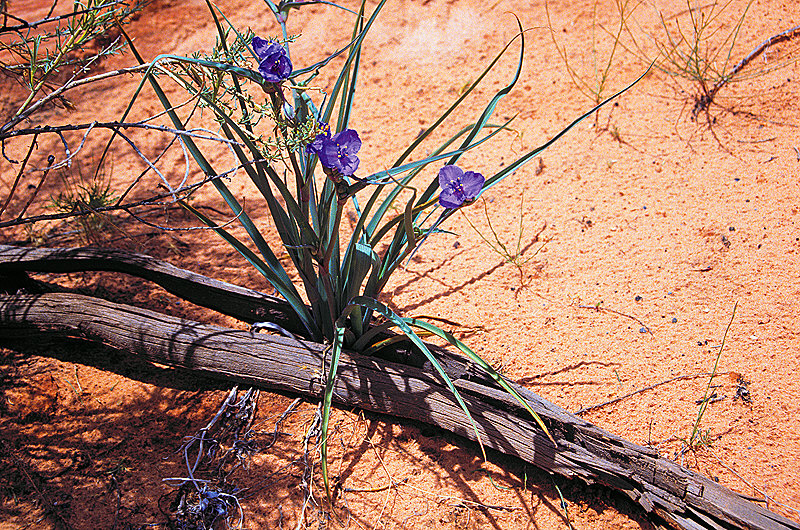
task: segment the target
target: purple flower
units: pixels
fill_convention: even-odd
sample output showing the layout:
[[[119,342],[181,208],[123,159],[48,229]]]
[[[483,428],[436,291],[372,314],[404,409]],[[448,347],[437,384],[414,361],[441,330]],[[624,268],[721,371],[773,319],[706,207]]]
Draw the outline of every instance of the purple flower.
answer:
[[[357,132],[351,129],[346,129],[330,137],[323,134],[318,135],[312,143],[307,146],[307,149],[317,154],[323,167],[338,170],[339,174],[346,176],[350,176],[354,174],[358,167],[360,162],[356,154],[359,150],[362,144]]]
[[[306,145],[306,153],[319,155],[321,153],[325,140],[329,141],[331,137],[330,130],[330,126],[326,123],[318,122],[318,128],[324,132],[317,134],[316,138]]]
[[[439,183],[442,189],[439,198],[439,204],[444,207],[453,209],[458,208],[475,200],[481,191],[485,182],[485,177],[481,174],[470,171],[466,172],[454,165],[446,165],[440,170],[438,175]]]
[[[273,83],[279,83],[288,78],[292,71],[292,65],[285,48],[279,43],[273,40],[266,40],[256,36],[252,40],[252,46],[260,64],[258,70],[266,82]]]

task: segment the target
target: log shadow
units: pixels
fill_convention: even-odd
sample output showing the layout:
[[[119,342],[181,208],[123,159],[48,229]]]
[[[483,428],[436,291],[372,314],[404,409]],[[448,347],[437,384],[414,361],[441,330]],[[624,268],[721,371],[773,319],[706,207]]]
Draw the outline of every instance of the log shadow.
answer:
[[[60,528],[138,528],[151,524],[165,525],[176,488],[162,482],[162,478],[187,476],[180,450],[186,436],[195,434],[214,414],[232,384],[181,369],[157,366],[141,358],[83,340],[60,338],[56,340],[0,340],[0,519],[15,527]],[[269,457],[258,463],[259,473],[241,473],[231,479],[238,486],[270,491],[278,500],[296,505],[303,503],[297,487],[302,447],[294,434],[277,436]],[[259,421],[265,421],[263,432],[255,438],[265,446],[270,442],[273,424],[269,420],[292,402],[292,398],[275,392],[262,402]],[[277,503],[262,517],[277,523]]]
[[[592,518],[600,518],[610,510],[626,517],[638,528],[649,530],[655,528],[639,506],[623,495],[598,485],[589,485],[549,474],[520,459],[489,449],[487,453],[488,461],[484,462],[479,446],[472,441],[439,428],[412,420],[405,420],[401,431],[392,428],[397,419],[378,413],[366,412],[367,429],[363,439],[342,458],[347,462],[337,478],[344,482],[355,476],[355,494],[370,495],[357,486],[388,483],[385,465],[401,471],[391,479],[398,484],[397,490],[407,504],[423,499],[432,504],[451,506],[444,517],[463,509],[472,512],[475,528],[490,528],[501,530],[507,527],[512,510],[523,512],[530,528],[545,530],[551,527],[542,521],[540,510],[551,512],[544,521],[556,519],[560,527],[568,528],[567,517],[560,503],[559,490],[570,507],[570,523],[576,523],[575,511],[582,513],[592,510]],[[416,485],[421,472],[428,477],[429,490]],[[493,489],[505,491],[502,504],[498,504]],[[389,515],[388,519],[399,525],[404,522]],[[404,487],[408,480],[412,487]],[[371,493],[379,497],[384,493]],[[459,521],[452,520],[457,528]]]

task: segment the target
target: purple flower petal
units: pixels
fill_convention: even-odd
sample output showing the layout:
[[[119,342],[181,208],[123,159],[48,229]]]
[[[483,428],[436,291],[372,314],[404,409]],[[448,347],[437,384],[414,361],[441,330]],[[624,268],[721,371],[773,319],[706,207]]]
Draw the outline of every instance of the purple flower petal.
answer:
[[[362,143],[356,131],[351,129],[346,129],[334,135],[332,139],[335,143],[353,154],[357,152],[361,148]]]
[[[359,166],[360,160],[354,155],[344,157],[340,158],[340,165],[339,170],[342,175],[351,176],[355,173]]]
[[[467,201],[473,201],[480,193],[485,182],[485,178],[482,174],[469,171],[464,173],[461,182],[464,192]]]
[[[252,40],[252,44],[254,51],[256,55],[259,59],[263,59],[267,55],[270,45],[275,41],[271,41],[255,36]]]
[[[339,161],[339,151],[335,143],[329,139],[323,138],[322,142],[322,146],[317,153],[321,164],[325,167],[338,169]]]
[[[454,209],[458,208],[462,205],[464,201],[462,196],[453,190],[449,188],[443,189],[439,196],[439,204],[444,207]]]
[[[285,53],[274,53],[267,56],[262,60],[259,66],[259,73],[264,77],[265,81],[272,83],[278,83],[283,81],[291,74],[292,68],[291,62]]]
[[[318,128],[324,132],[317,134],[313,141],[309,142],[306,146],[306,153],[319,155],[324,145],[325,141],[330,139],[331,136],[329,124],[317,121]]]
[[[328,137],[324,134],[318,134],[313,141],[306,145],[306,153],[311,154],[319,154],[323,147],[325,141]]]
[[[362,143],[356,131],[347,129],[329,138],[319,135],[310,146],[311,150],[317,154],[323,167],[337,170],[342,175],[349,176],[354,174],[358,167],[360,162],[356,154],[360,148]],[[321,147],[317,148],[318,145],[317,140],[321,140]]]
[[[446,190],[452,182],[457,182],[461,178],[463,174],[463,170],[458,167],[454,165],[446,165],[440,169],[438,176],[440,187]]]

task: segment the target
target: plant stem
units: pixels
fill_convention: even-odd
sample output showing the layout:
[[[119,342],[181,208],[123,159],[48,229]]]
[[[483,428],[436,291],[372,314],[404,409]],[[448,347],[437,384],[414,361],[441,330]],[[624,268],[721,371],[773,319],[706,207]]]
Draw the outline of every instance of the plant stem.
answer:
[[[319,261],[319,275],[322,281],[326,294],[328,309],[331,323],[335,332],[335,323],[338,316],[336,298],[336,294],[334,290],[330,273],[330,263],[334,248],[339,244],[338,233],[343,213],[344,207],[343,201],[338,201],[333,225],[327,245],[324,249],[324,253]],[[331,207],[334,203],[331,199]]]
[[[712,383],[717,371],[720,358],[725,345],[728,332],[732,324],[738,305],[738,300],[734,306],[730,319],[724,333],[722,341],[707,385],[703,399],[700,406],[699,412],[693,427],[692,433],[689,439],[689,446],[692,446],[699,430],[699,426],[707,406]]]
[[[57,69],[60,61],[63,59],[67,52],[72,50],[76,42],[80,42],[83,38],[87,36],[88,32],[84,27],[77,33],[71,33],[69,38],[65,44],[59,48],[58,53],[54,59],[50,63],[51,66],[45,70],[41,79],[34,87],[31,81],[31,91],[26,99],[14,115],[16,117],[22,113],[30,103],[45,83],[49,74]]]
[[[757,56],[762,53],[773,44],[789,40],[800,35],[800,26],[796,26],[792,28],[772,36],[766,40],[753,50],[733,67],[730,73],[720,78],[711,89],[704,92],[704,95],[696,107],[696,112],[702,111],[709,106],[720,89],[726,84],[748,64]]]

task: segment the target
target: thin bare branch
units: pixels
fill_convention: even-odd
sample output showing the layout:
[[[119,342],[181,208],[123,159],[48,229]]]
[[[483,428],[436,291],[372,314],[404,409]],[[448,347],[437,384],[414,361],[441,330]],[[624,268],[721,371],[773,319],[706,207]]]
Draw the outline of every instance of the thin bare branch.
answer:
[[[58,133],[83,130],[95,128],[112,130],[137,128],[163,132],[180,136],[184,136],[240,146],[244,146],[244,144],[215,135],[206,129],[199,129],[181,130],[159,125],[149,124],[144,121],[136,122],[96,122],[76,124],[69,124],[54,126],[49,125],[23,129],[19,129],[5,133],[0,133],[0,137],[4,140],[17,137],[50,133]],[[201,134],[195,131],[202,131],[207,134]]]
[[[6,210],[15,193],[20,180],[23,174],[28,161],[33,151],[38,135],[35,135],[29,146],[29,148],[22,162],[22,164],[16,176],[10,191],[0,210],[0,218]]]
[[[123,68],[89,77],[78,79],[72,79],[60,87],[56,89],[40,99],[1,127],[0,128],[0,137],[7,138],[14,136],[10,132],[12,128],[28,118],[32,114],[41,108],[45,104],[61,97],[64,92],[80,86],[99,81],[126,74],[131,74],[146,70],[152,66],[152,62],[136,66]],[[159,62],[166,63],[173,62],[168,59],[163,59]]]
[[[800,35],[800,26],[795,26],[770,37],[763,42],[753,50],[731,69],[730,73],[720,78],[711,89],[698,100],[693,110],[693,115],[696,116],[701,112],[707,109],[714,99],[719,90],[732,80],[738,73],[758,56],[763,53],[771,46],[778,43],[787,41]]]
[[[87,215],[123,211],[132,215],[132,209],[144,206],[164,206],[170,204],[174,204],[172,192],[168,191],[163,193],[153,195],[146,198],[125,203],[91,208],[85,205],[81,205],[73,211],[38,215],[22,218],[18,218],[0,223],[0,228],[30,224],[38,222],[66,219]],[[174,190],[174,196],[180,200],[188,196],[202,186],[216,179],[227,177],[244,166],[244,164],[240,164],[224,172],[216,175],[208,175],[199,181]],[[246,162],[250,164],[260,162],[260,160],[253,160]]]
[[[0,33],[19,31],[25,29],[34,29],[41,25],[52,23],[71,18],[77,15],[81,15],[89,13],[109,7],[120,5],[125,5],[121,0],[115,0],[104,4],[70,12],[62,15],[52,16],[52,8],[47,17],[33,22],[29,22],[21,18],[8,13],[3,14],[19,22],[19,24],[12,26],[3,25],[0,29]]]

